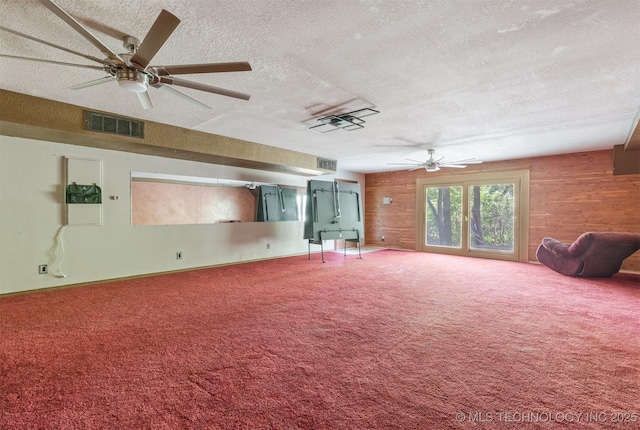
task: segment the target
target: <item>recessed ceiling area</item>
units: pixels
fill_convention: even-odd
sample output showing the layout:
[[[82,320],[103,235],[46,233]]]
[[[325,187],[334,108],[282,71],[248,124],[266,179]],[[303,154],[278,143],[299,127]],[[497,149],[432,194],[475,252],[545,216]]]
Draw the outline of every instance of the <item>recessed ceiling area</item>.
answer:
[[[117,0],[56,0],[57,4],[115,53],[127,52],[121,38],[131,35],[142,40],[164,8],[181,20],[174,32],[153,58],[154,65],[232,62],[249,62],[253,71],[184,75],[185,79],[250,95],[249,101],[185,88],[180,90],[212,108],[198,106],[165,90],[148,88],[154,109],[143,109],[134,93],[122,90],[115,81],[73,91],[70,87],[106,76],[103,71],[0,57],[0,88],[97,110],[312,154],[338,161],[338,168],[363,173],[396,170],[405,158],[427,160],[429,148],[450,160],[473,157],[489,161],[604,149],[625,143],[636,123],[640,102],[640,4],[637,0],[597,1],[430,0],[310,0],[298,3],[284,0],[162,1],[136,2]],[[0,26],[101,59],[102,53],[38,0],[0,1]],[[93,64],[70,53],[0,30],[0,54],[84,64]],[[367,117],[363,128],[321,134],[311,129],[319,118],[356,111],[369,108],[381,113]]]

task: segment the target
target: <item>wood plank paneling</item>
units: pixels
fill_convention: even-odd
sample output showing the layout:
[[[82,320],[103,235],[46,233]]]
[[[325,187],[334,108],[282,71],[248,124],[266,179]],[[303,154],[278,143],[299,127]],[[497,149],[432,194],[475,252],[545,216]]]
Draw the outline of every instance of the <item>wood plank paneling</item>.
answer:
[[[411,172],[390,172],[385,173],[366,175],[365,180],[365,235],[367,244],[404,249],[416,249],[416,175]],[[393,197],[393,202],[387,206],[382,203],[384,197]],[[385,235],[385,241],[380,240]]]
[[[429,175],[448,176],[511,169],[526,169],[530,171],[529,233],[528,260],[535,261],[535,252],[543,237],[550,236],[569,243],[586,231],[617,231],[640,232],[640,175],[613,176],[612,151],[607,150],[554,156],[485,163],[475,166],[470,166],[463,172],[452,169],[429,173],[423,170],[390,172],[367,174],[365,180],[365,236],[367,245],[416,250],[416,179]],[[622,269],[640,272],[640,251],[624,261]],[[393,197],[391,205],[382,205],[382,197]],[[384,234],[385,242],[380,240]]]

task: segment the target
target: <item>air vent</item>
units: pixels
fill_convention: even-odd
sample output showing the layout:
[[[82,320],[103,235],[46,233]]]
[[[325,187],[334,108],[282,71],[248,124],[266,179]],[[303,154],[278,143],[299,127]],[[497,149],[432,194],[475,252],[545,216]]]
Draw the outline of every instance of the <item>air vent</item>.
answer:
[[[144,138],[144,122],[125,118],[117,117],[89,111],[84,111],[85,115],[85,129],[98,132],[113,134],[138,138]]]
[[[337,169],[337,161],[335,160],[325,159],[321,158],[317,158],[317,167],[321,169],[327,170],[335,172]]]

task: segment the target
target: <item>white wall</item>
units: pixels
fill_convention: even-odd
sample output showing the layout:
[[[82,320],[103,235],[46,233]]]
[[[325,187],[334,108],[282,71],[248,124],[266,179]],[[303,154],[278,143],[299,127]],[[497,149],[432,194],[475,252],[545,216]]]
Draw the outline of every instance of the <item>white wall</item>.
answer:
[[[18,138],[0,136],[0,294],[176,270],[307,253],[307,243],[303,238],[303,222],[215,224],[164,226],[131,226],[130,172],[134,171],[253,181],[295,186],[306,186],[306,177],[171,159]],[[103,178],[103,226],[64,226],[64,157],[73,157],[102,160]],[[335,177],[358,180],[364,185],[364,176],[340,171]],[[38,271],[39,264],[49,264],[49,275],[40,275]],[[176,251],[184,253],[181,260],[176,259]],[[266,250],[266,242],[271,242],[271,250]],[[108,196],[118,196],[119,200],[111,200]],[[321,177],[330,180],[333,175]]]

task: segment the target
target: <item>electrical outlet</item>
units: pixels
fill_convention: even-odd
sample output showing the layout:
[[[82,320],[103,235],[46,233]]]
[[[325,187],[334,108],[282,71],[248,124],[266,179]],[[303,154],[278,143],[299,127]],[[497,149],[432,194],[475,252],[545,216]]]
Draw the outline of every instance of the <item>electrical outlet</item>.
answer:
[[[176,259],[182,259],[182,252],[180,251],[176,253]]]
[[[269,250],[271,249],[271,243],[267,242],[266,245],[266,249]]]
[[[38,268],[39,274],[47,274],[48,272],[48,265],[44,264],[45,265],[39,265]]]

